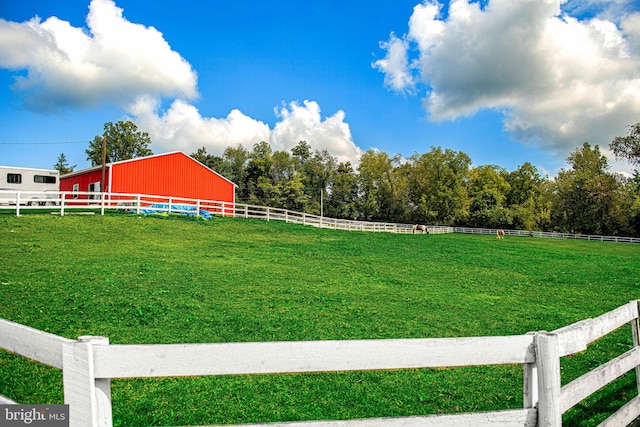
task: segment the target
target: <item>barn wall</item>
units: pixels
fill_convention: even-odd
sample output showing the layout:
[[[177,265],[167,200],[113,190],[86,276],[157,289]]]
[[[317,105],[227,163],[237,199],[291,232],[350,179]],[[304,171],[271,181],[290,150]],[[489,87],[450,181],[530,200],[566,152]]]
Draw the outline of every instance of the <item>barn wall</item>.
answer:
[[[78,191],[83,192],[87,192],[90,184],[96,182],[100,182],[102,177],[101,169],[96,170],[89,170],[68,177],[61,177],[60,182],[60,191],[67,192],[73,191],[73,184],[79,184]],[[108,171],[107,171],[105,178],[108,184]],[[107,188],[104,185],[103,188]]]
[[[165,155],[161,155],[112,164],[112,177],[111,192],[168,196],[234,202],[234,185],[217,174],[183,153],[173,153]]]

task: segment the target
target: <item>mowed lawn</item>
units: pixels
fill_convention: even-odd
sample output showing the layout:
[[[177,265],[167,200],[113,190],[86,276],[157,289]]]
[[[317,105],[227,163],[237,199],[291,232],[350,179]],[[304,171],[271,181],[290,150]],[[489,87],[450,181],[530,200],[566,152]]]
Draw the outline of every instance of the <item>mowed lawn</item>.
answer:
[[[57,216],[46,214],[14,216],[4,214],[0,216],[0,317],[72,339],[82,335],[106,335],[112,344],[229,342],[449,337],[524,334],[529,331],[551,330],[606,312],[640,297],[640,249],[639,245],[513,237],[498,241],[494,236],[452,234],[444,235],[404,235],[335,231],[276,222],[223,218],[208,220],[122,214]],[[115,426],[186,425],[380,417],[517,408],[522,406],[522,366],[313,374],[262,375],[221,377],[112,380]],[[0,350],[0,393],[23,403],[63,403],[61,372]],[[594,426],[636,393],[634,373],[630,373],[565,415],[565,426]],[[631,347],[631,329],[624,328],[590,347],[588,352],[562,359],[563,382],[567,382]]]

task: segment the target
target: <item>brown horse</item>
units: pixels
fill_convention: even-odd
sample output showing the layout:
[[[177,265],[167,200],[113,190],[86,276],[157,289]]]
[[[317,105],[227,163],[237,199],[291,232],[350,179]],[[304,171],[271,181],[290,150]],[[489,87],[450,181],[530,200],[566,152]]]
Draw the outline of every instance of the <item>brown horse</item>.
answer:
[[[504,239],[505,234],[504,230],[500,229],[499,228],[496,232],[496,239]]]
[[[428,231],[427,226],[425,225],[413,225],[412,230],[414,235],[417,232],[429,234]]]

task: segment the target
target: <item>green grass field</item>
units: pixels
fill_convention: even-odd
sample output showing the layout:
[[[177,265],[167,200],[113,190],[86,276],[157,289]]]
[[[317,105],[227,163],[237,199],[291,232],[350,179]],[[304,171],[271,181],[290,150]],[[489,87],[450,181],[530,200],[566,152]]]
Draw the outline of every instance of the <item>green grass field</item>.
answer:
[[[111,343],[185,343],[482,336],[519,334],[540,330],[552,330],[589,317],[597,316],[640,297],[640,249],[638,245],[514,237],[499,241],[492,236],[451,234],[447,235],[403,235],[333,231],[275,222],[220,218],[209,221],[171,217],[142,217],[128,214],[55,216],[43,213],[18,217],[2,214],[0,218],[0,317],[73,339],[83,334],[108,336]],[[522,406],[522,366],[368,372],[119,380],[112,381],[115,426],[185,425],[396,416],[517,408]],[[0,350],[0,393],[22,403],[63,403],[61,372]],[[610,385],[565,415],[565,426],[594,426],[636,393],[633,372]],[[631,329],[624,328],[591,346],[587,352],[562,359],[563,382],[567,382],[631,347]]]

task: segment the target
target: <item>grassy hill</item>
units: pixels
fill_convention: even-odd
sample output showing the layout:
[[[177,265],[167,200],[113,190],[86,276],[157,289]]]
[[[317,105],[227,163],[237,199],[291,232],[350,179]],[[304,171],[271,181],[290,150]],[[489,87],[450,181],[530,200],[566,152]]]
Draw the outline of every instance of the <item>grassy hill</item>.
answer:
[[[106,335],[112,343],[177,343],[474,336],[519,334],[539,330],[550,330],[601,314],[640,296],[640,245],[514,237],[499,241],[490,235],[405,235],[332,231],[275,222],[220,218],[209,221],[171,217],[145,217],[123,214],[100,216],[57,216],[40,214],[18,217],[0,215],[0,317],[73,339],[81,335]],[[518,366],[432,370],[405,370],[401,371],[112,381],[115,425],[178,425],[316,419],[339,419],[514,408],[522,406],[522,368]],[[61,373],[0,350],[0,393],[25,403],[62,403]],[[565,415],[565,426],[596,425],[623,401],[635,395],[633,373],[603,390],[600,394]],[[563,381],[568,381],[632,345],[630,331],[625,328],[579,355],[563,360]]]

